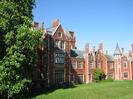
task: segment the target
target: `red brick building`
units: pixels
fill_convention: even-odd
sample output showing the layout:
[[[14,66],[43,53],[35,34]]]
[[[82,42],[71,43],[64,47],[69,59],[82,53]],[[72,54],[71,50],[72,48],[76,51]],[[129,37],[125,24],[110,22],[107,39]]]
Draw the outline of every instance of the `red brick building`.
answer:
[[[114,66],[115,74],[114,72],[115,76],[115,80],[132,80],[132,75],[133,77],[132,73],[133,71],[132,70],[132,65],[133,67],[132,62],[133,61],[132,58],[133,57],[131,52],[127,53],[124,53],[124,49],[122,49],[122,53],[118,45],[117,43],[116,49],[114,55]]]
[[[132,53],[125,54],[123,50],[122,53],[117,43],[116,49],[114,53],[114,55],[109,55],[108,53],[104,53],[103,50],[103,45],[104,44],[100,43],[98,49],[95,49],[95,47],[91,48],[89,48],[89,44],[85,44],[85,49],[82,51],[77,49],[75,45],[76,41],[75,36],[73,31],[66,29],[63,28],[58,19],[55,19],[52,24],[50,28],[46,29],[43,29],[44,32],[43,37],[44,42],[40,44],[38,48],[38,56],[37,63],[35,66],[33,76],[34,74],[34,81],[42,85],[47,85],[60,84],[66,82],[67,82],[88,83],[93,81],[93,77],[92,73],[95,68],[99,68],[103,70],[106,78],[111,77],[115,80],[132,80],[133,78],[133,60]],[[34,26],[38,27],[40,25],[36,22]],[[133,47],[132,45],[132,49],[133,51]]]

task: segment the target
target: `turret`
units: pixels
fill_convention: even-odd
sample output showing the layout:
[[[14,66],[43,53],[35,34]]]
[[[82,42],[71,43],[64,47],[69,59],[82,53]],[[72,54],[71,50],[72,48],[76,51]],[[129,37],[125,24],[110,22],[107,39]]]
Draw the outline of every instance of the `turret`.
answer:
[[[121,73],[120,75],[121,67],[121,58],[122,54],[118,44],[117,42],[116,48],[114,54],[114,62],[115,74],[114,73],[115,77],[115,80],[121,80]]]
[[[116,55],[122,55],[121,51],[117,42],[116,48],[114,53],[114,57]]]

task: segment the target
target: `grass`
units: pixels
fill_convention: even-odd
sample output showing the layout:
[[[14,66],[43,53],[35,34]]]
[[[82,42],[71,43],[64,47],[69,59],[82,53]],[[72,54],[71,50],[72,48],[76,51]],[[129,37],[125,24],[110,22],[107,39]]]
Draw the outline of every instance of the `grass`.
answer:
[[[52,92],[45,94],[45,93],[35,97],[32,99],[133,99],[133,81],[116,81],[112,82],[104,82],[96,83],[86,84],[76,85],[76,87],[74,88],[62,89],[58,89]]]

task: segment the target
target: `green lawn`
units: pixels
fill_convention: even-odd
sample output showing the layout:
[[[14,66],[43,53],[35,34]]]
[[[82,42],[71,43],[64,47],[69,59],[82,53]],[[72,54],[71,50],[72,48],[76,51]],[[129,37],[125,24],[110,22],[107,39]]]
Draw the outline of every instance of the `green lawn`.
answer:
[[[76,85],[76,87],[74,88],[62,89],[58,89],[52,92],[47,94],[43,94],[35,97],[32,99],[133,99],[133,81],[117,81],[113,82],[106,82],[96,83],[86,84]]]

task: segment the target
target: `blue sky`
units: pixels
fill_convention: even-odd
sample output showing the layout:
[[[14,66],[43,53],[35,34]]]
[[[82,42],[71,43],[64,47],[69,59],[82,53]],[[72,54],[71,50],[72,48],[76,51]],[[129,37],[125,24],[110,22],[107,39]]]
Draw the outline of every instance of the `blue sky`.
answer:
[[[98,44],[102,42],[104,45],[104,50],[108,50],[109,53],[114,53],[115,48],[118,41],[120,48],[124,48],[126,52],[127,51],[131,49],[131,45],[133,42],[133,0],[36,0],[36,6],[33,11],[34,19],[34,21],[43,22],[44,22],[46,28],[49,28],[52,22],[55,18],[58,18],[63,27],[63,28],[67,28],[74,31],[76,36],[76,42],[77,48],[83,50],[86,43],[90,43],[90,46],[94,46],[98,47]]]

